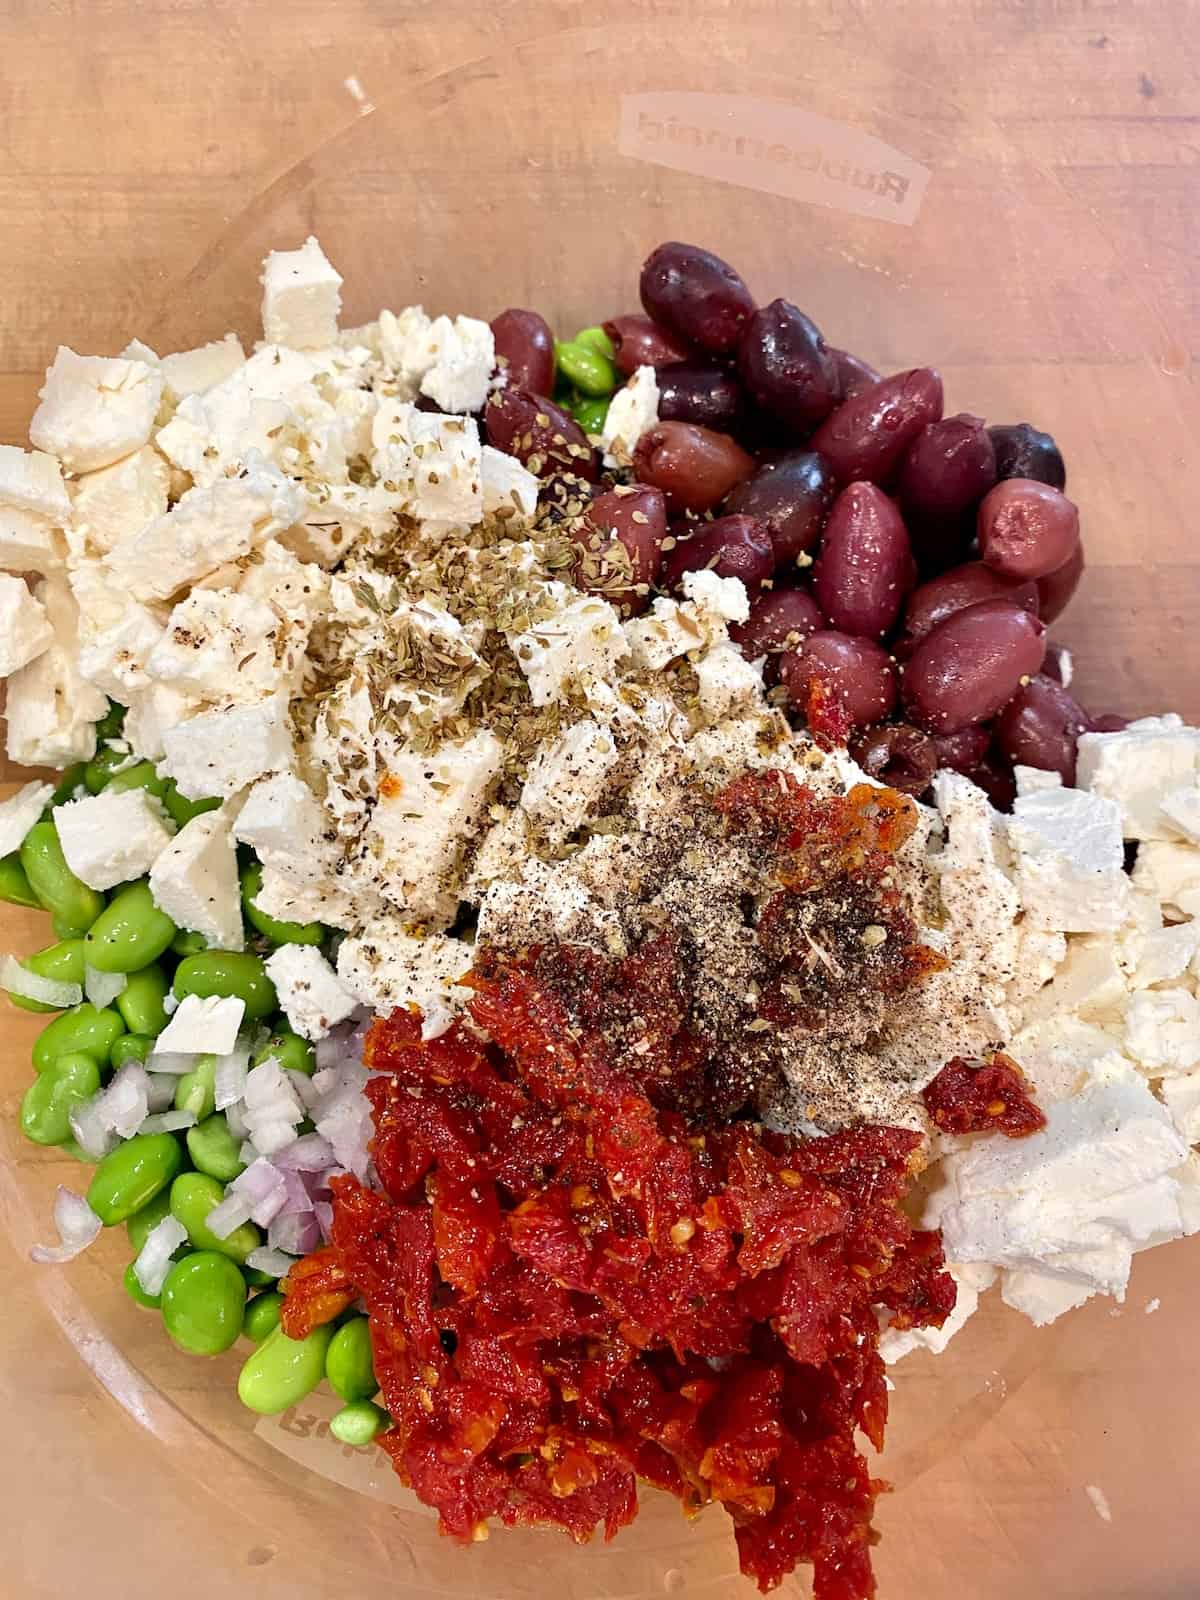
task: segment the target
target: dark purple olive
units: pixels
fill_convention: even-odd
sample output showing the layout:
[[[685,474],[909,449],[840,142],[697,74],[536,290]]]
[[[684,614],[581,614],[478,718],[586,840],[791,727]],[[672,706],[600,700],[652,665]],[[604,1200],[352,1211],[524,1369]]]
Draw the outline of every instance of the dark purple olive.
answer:
[[[571,416],[545,397],[517,388],[507,386],[491,395],[484,412],[487,440],[494,447],[516,458],[538,477],[547,477],[566,470],[592,482],[599,476],[599,462],[583,431]]]
[[[722,259],[703,248],[670,241],[659,246],[645,261],[640,274],[640,297],[648,316],[686,341],[712,353],[721,355],[735,348],[742,328],[754,311],[754,301],[742,278]]]
[[[732,492],[726,505],[729,511],[757,516],[764,522],[773,544],[779,566],[793,563],[799,555],[816,547],[836,496],[836,485],[828,462],[814,451],[790,451],[761,466]]]
[[[1054,621],[1064,610],[1077,589],[1085,568],[1083,549],[1080,542],[1065,564],[1037,580],[1039,596],[1039,612],[1044,621]]]
[[[870,728],[850,742],[850,753],[863,771],[876,780],[904,793],[915,796],[922,794],[931,782],[938,766],[935,742],[929,735],[907,724],[891,723]]]
[[[679,420],[723,431],[731,431],[743,413],[743,397],[735,375],[727,368],[714,363],[681,362],[659,367],[657,374],[659,397],[658,415],[661,420]]]
[[[955,612],[984,600],[1005,599],[1033,613],[1038,611],[1038,586],[1031,580],[1012,580],[1004,578],[979,562],[971,562],[942,573],[917,587],[910,596],[904,614],[902,632],[894,648],[900,659],[906,659],[918,643],[939,624]]]
[[[989,727],[972,725],[951,734],[935,736],[934,741],[938,769],[947,768],[967,775],[979,766],[987,756],[991,742],[991,731]]]
[[[853,637],[836,630],[823,630],[810,635],[796,650],[785,652],[780,659],[780,677],[792,705],[807,715],[811,707],[814,684],[837,701],[853,726],[866,726],[887,718],[897,701],[896,665],[881,647],[866,639]]]
[[[980,504],[977,521],[980,555],[986,565],[1008,577],[1035,579],[1046,577],[1068,563],[1080,541],[1078,508],[1061,492],[1034,480],[1013,478],[998,482]]]
[[[973,526],[967,515],[996,482],[994,449],[982,419],[964,413],[930,423],[915,437],[904,458],[897,483],[898,497],[916,557],[923,566],[940,566],[960,558],[972,535]]]
[[[765,654],[796,647],[803,638],[828,626],[814,598],[804,589],[775,589],[752,601],[749,616],[745,622],[730,625],[729,635],[747,659],[754,660]]]
[[[535,394],[549,393],[553,389],[555,374],[554,339],[549,325],[538,312],[510,307],[491,322],[497,358],[503,358],[501,364],[511,386]]]
[[[633,455],[637,479],[663,489],[671,512],[690,511],[699,513],[711,509],[754,471],[755,460],[728,435],[691,424],[673,421],[657,423],[641,436]]]
[[[891,375],[842,403],[820,426],[811,441],[812,447],[826,456],[841,483],[863,480],[884,484],[890,481],[911,443],[925,426],[941,418],[943,398],[941,377],[933,368],[922,368]]]
[[[756,518],[740,515],[727,515],[711,522],[697,522],[689,530],[685,524],[675,523],[670,530],[676,540],[663,559],[661,586],[666,589],[677,589],[685,573],[705,569],[713,571],[720,577],[739,578],[753,597],[771,579],[775,565],[773,546],[763,526]]]
[[[838,401],[850,398],[864,389],[872,386],[880,381],[881,374],[861,358],[838,348],[827,346],[828,352],[834,363],[837,379]]]
[[[1052,436],[1026,423],[993,426],[988,430],[994,446],[998,480],[1016,477],[1037,480],[1061,491],[1065,488],[1066,474],[1063,458]]]
[[[758,407],[800,433],[807,433],[829,415],[839,398],[837,368],[817,327],[803,312],[785,300],[777,299],[753,314],[742,332],[737,351],[737,366],[743,387]]]
[[[829,515],[813,575],[814,596],[835,629],[858,636],[882,639],[896,621],[913,578],[912,554],[904,523],[893,501],[873,483],[853,483],[839,495]]]
[[[1002,812],[1011,812],[1016,795],[1015,777],[1010,766],[995,755],[988,755],[975,767],[965,774],[986,793],[990,802],[995,809]]]
[[[1045,628],[1039,619],[1007,600],[986,600],[956,612],[933,629],[916,648],[903,673],[903,703],[911,721],[934,734],[950,733],[990,718],[1014,696],[1023,680],[1039,672],[1045,653]]]
[[[1074,786],[1076,774],[1076,748],[1079,735],[1090,727],[1087,715],[1066,689],[1045,674],[1039,673],[1022,686],[996,718],[994,736],[997,749],[1010,762],[1059,773],[1066,786]]]
[[[640,485],[615,489],[593,499],[582,528],[577,523],[571,535],[582,550],[574,575],[579,588],[604,597],[628,615],[638,614],[649,604],[650,590],[658,578],[667,530],[666,506],[662,492],[655,488]],[[613,547],[619,544],[628,560],[622,560]]]
[[[614,362],[619,371],[629,377],[639,366],[648,365],[656,368],[688,360],[691,353],[686,342],[642,314],[629,314],[613,318],[602,325],[615,348]]]

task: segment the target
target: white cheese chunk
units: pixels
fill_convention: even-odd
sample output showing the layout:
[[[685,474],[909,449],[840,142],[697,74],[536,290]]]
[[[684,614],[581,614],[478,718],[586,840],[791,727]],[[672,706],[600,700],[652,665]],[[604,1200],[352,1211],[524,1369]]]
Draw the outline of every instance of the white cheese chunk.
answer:
[[[157,905],[177,926],[201,934],[213,949],[240,951],[245,947],[236,850],[225,807],[196,816],[187,822],[155,860],[150,870],[150,890]]]
[[[1066,958],[1053,979],[1030,999],[1024,1013],[1029,1021],[1038,1021],[1066,1013],[1081,1016],[1118,1014],[1127,997],[1126,979],[1109,940],[1088,945],[1080,941],[1071,941]]]
[[[1177,914],[1200,918],[1200,852],[1183,843],[1162,841],[1147,841],[1139,844],[1133,876],[1135,887],[1152,895],[1162,904]]]
[[[268,343],[289,346],[297,349],[320,348],[337,343],[342,277],[329,262],[315,237],[309,236],[299,250],[270,252],[264,261],[262,315],[264,336]]]
[[[335,879],[321,879],[303,883],[265,862],[263,866],[261,886],[254,900],[255,907],[265,915],[283,921],[318,923],[345,930],[357,927],[377,908],[378,897],[366,886],[355,897],[353,905]]]
[[[82,476],[72,487],[74,529],[83,537],[89,554],[105,555],[123,541],[137,536],[153,521],[167,513],[171,469],[164,458],[150,446],[144,446],[114,464]]]
[[[29,437],[37,448],[53,455],[71,472],[89,472],[104,467],[148,443],[162,394],[162,377],[158,369],[142,361],[79,355],[67,346],[60,346],[41,390],[41,403],[30,422]]]
[[[378,334],[382,359],[392,378],[396,381],[401,399],[414,399],[421,381],[437,360],[438,348],[432,337],[433,322],[421,306],[411,306],[397,314],[385,309],[379,315]]]
[[[640,366],[621,389],[612,397],[601,433],[601,442],[607,465],[627,465],[639,440],[657,422],[660,396],[654,367]]]
[[[682,588],[687,601],[696,608],[697,616],[708,621],[711,628],[715,619],[728,623],[747,621],[750,609],[749,597],[742,580],[732,577],[723,578],[711,570],[701,569],[684,574]]]
[[[493,333],[487,322],[459,315],[452,321],[446,317],[437,318],[429,332],[429,339],[437,348],[434,362],[421,379],[420,392],[432,399],[443,412],[459,415],[481,410],[487,398],[489,382],[496,365]]]
[[[305,1038],[314,1041],[323,1038],[333,1026],[349,1017],[358,1007],[358,998],[342,981],[323,955],[314,946],[284,945],[277,949],[265,962],[266,969],[277,990],[280,1004],[293,1030]]]
[[[481,454],[482,509],[485,513],[530,518],[536,513],[540,481],[515,458],[488,445],[484,445]]]
[[[526,632],[508,636],[508,643],[528,681],[533,705],[539,708],[564,698],[573,686],[585,692],[592,681],[610,682],[618,662],[629,654],[630,646],[622,630],[616,611],[606,601],[590,596],[571,597],[573,592],[565,585],[554,581],[546,589],[558,606],[553,616],[535,624]]]
[[[1143,719],[1116,733],[1084,733],[1078,741],[1078,786],[1115,800],[1122,808],[1125,837],[1140,840],[1164,840],[1178,836],[1167,817],[1162,814],[1161,801],[1166,794],[1196,782],[1200,769],[1200,730],[1183,725],[1178,718]]]
[[[233,1051],[245,1012],[244,1000],[234,997],[200,996],[192,994],[182,999],[155,1043],[155,1053],[228,1055]]]
[[[1114,800],[1072,789],[1055,787],[1017,797],[1007,833],[1017,861],[1017,883],[1026,917],[1044,927],[1067,932],[1112,932],[1121,926],[1130,911],[1131,885],[1124,872],[1120,808]]]
[[[255,903],[267,914],[284,920],[317,921],[343,926],[350,914],[344,893],[336,880],[337,854],[330,837],[330,822],[309,787],[292,772],[279,772],[253,785],[242,806],[234,826],[235,838],[253,848],[264,868],[263,885]]]
[[[714,644],[696,662],[699,710],[710,721],[720,721],[761,696],[763,689],[762,670],[746,660],[732,642],[725,640]]]
[[[337,973],[363,1006],[384,1017],[400,1007],[418,1006],[423,1014],[422,1036],[427,1039],[439,1037],[460,1013],[468,991],[456,988],[457,982],[472,967],[472,948],[459,940],[439,934],[418,938],[409,935],[397,920],[383,919],[370,923],[360,937],[342,940],[337,956]]]
[[[50,574],[59,572],[64,564],[66,553],[66,540],[49,522],[0,503],[0,570],[18,573],[31,572]]]
[[[246,358],[240,340],[232,331],[222,339],[185,351],[163,356],[158,363],[163,376],[166,396],[175,403],[191,394],[202,393],[229,377],[243,366]]]
[[[167,776],[174,778],[182,796],[192,799],[232,795],[266,773],[283,770],[290,766],[292,753],[287,699],[277,694],[259,702],[200,713],[180,725],[163,730],[163,768]]]
[[[54,643],[9,677],[7,684],[7,754],[17,764],[62,767],[91,758],[95,751],[94,723],[107,712],[107,698],[80,676],[77,651],[78,609],[67,583],[57,578],[46,578],[38,586],[34,594],[43,607],[54,633]]]
[[[252,701],[293,685],[302,665],[304,636],[299,637],[300,651],[288,648],[287,627],[266,602],[228,590],[196,589],[174,607],[163,632],[146,661],[146,671],[153,680],[172,684],[206,701]]]
[[[1192,784],[1173,789],[1161,799],[1160,808],[1171,826],[1195,845],[1200,845],[1200,780]]]
[[[54,641],[54,633],[44,609],[23,580],[0,571],[0,677],[6,677],[32,661]]]
[[[53,455],[38,450],[28,451],[12,445],[0,444],[0,509],[19,512],[25,516],[43,520],[60,527],[70,516],[71,506],[60,463]]]
[[[1171,983],[1183,976],[1194,961],[1200,948],[1200,921],[1190,921],[1159,928],[1145,935],[1140,944],[1138,960],[1129,980],[1132,989],[1142,989],[1157,985]]]
[[[1175,1126],[1189,1145],[1200,1143],[1200,1070],[1195,1070],[1181,1075],[1163,1079],[1160,1088],[1161,1095]]]
[[[1049,771],[1020,764],[1015,764],[1013,769],[1019,797],[1063,788],[1062,775],[1055,771]]]
[[[127,695],[118,697],[126,700],[127,710],[122,732],[132,752],[142,759],[160,762],[164,754],[166,731],[180,725],[200,709],[198,702],[184,692],[166,684],[155,684],[147,682],[146,686],[137,688]]]
[[[1186,1072],[1200,1063],[1200,1001],[1182,986],[1155,990],[1143,989],[1131,996],[1125,1010],[1126,1048],[1147,1074],[1156,1077]]]
[[[61,804],[53,814],[65,861],[78,878],[93,889],[106,890],[144,875],[172,838],[161,804],[143,788],[115,792],[106,791]]]
[[[582,720],[542,747],[530,768],[521,794],[521,806],[550,840],[559,841],[571,834],[594,812],[602,796],[610,773],[618,761],[617,747],[610,732],[591,719]]]
[[[412,515],[437,524],[474,526],[483,516],[482,453],[477,422],[469,416],[445,416],[422,412],[406,402],[382,400],[372,426],[373,466],[384,487],[405,495]]]
[[[657,597],[648,613],[625,622],[623,629],[630,651],[633,665],[643,670],[658,672],[683,655],[702,648],[709,642],[707,634],[693,608],[683,606],[668,597]]]
[[[1039,1104],[1066,1098],[1078,1091],[1093,1065],[1120,1047],[1123,1041],[1123,1025],[1115,1022],[1107,1028],[1066,1011],[1052,1014],[1043,1020],[1027,1024],[1011,1036],[1008,1048],[1035,1088]]]
[[[1047,1326],[1071,1310],[1079,1308],[1097,1292],[1093,1285],[1068,1280],[1037,1269],[1023,1268],[1005,1271],[1001,1278],[1001,1296],[1005,1304],[1025,1316],[1037,1327]]]
[[[53,793],[53,785],[34,780],[26,784],[10,796],[0,801],[0,857],[6,856],[17,850],[28,832],[40,818]]]

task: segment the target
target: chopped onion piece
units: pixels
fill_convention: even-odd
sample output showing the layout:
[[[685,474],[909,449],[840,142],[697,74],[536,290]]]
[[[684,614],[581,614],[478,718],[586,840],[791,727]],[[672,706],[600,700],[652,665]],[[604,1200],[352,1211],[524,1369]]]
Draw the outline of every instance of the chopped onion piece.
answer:
[[[230,1190],[244,1196],[251,1205],[251,1219],[260,1226],[267,1226],[281,1210],[287,1197],[287,1185],[283,1174],[264,1158],[255,1159],[230,1185]]]
[[[53,1217],[60,1241],[57,1246],[35,1245],[30,1252],[30,1259],[38,1264],[60,1264],[71,1260],[95,1241],[102,1229],[101,1220],[92,1210],[83,1197],[60,1185],[57,1189]]]
[[[331,1166],[335,1160],[333,1148],[320,1134],[308,1133],[298,1138],[274,1157],[274,1166],[284,1170],[307,1171],[319,1172]]]
[[[92,1160],[99,1161],[114,1148],[119,1141],[106,1118],[103,1104],[105,1091],[101,1090],[90,1099],[74,1107],[70,1112],[69,1119],[73,1135],[81,1150]]]
[[[226,1109],[242,1099],[246,1087],[249,1058],[249,1047],[238,1045],[231,1053],[217,1057],[214,1076],[215,1098],[215,1108],[219,1110]]]
[[[236,1228],[250,1220],[251,1212],[249,1203],[245,1196],[235,1192],[227,1191],[224,1199],[207,1214],[205,1224],[215,1237],[223,1240],[233,1233]]]
[[[273,1248],[287,1251],[294,1255],[304,1255],[317,1247],[321,1242],[320,1227],[313,1213],[277,1216],[268,1227],[268,1243]]]
[[[148,1072],[148,1105],[151,1112],[166,1111],[172,1107],[177,1090],[177,1081],[172,1075]]]
[[[171,1266],[171,1256],[187,1239],[187,1232],[174,1216],[167,1215],[150,1230],[140,1251],[133,1264],[133,1274],[147,1295],[159,1295]]]
[[[84,991],[89,1002],[98,1008],[108,1007],[125,989],[128,979],[126,974],[101,972],[85,964]]]
[[[240,1140],[245,1140],[248,1136],[248,1131],[242,1107],[236,1103],[224,1109],[224,1114],[228,1128],[233,1137]]]
[[[195,1125],[198,1120],[192,1111],[170,1109],[148,1115],[137,1130],[141,1133],[156,1133],[180,1131]]]
[[[259,1156],[259,1152],[253,1143],[247,1138],[240,1144],[238,1159],[246,1166],[251,1165]]]
[[[32,972],[11,955],[0,956],[0,986],[7,990],[12,996],[64,1010],[79,1003],[83,997],[82,987],[78,984],[47,978]]]
[[[167,1074],[181,1076],[194,1070],[197,1058],[195,1054],[178,1052],[162,1052],[152,1051],[146,1061],[147,1070],[153,1073]]]
[[[319,1096],[313,1087],[311,1077],[296,1069],[285,1069],[285,1077],[291,1084],[303,1106],[307,1109],[311,1109],[315,1104]]]
[[[103,1092],[105,1115],[113,1131],[122,1139],[129,1139],[139,1130],[149,1111],[150,1076],[140,1063],[132,1061],[123,1065]]]
[[[329,1242],[331,1236],[333,1221],[333,1205],[327,1201],[317,1201],[313,1207],[313,1212],[320,1227],[324,1242]]]
[[[294,1257],[279,1250],[268,1247],[259,1247],[249,1253],[245,1262],[250,1267],[278,1278],[284,1277],[294,1263]]]
[[[279,1215],[292,1215],[312,1211],[314,1207],[314,1203],[301,1173],[288,1170],[282,1173],[285,1184],[286,1198],[280,1210]]]

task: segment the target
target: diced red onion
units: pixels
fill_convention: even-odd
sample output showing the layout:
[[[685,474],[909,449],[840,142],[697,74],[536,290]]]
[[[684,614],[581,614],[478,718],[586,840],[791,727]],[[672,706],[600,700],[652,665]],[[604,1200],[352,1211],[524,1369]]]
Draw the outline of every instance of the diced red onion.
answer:
[[[337,1101],[325,1115],[316,1118],[316,1128],[332,1145],[337,1161],[361,1180],[365,1179],[369,1162],[368,1145],[373,1133],[370,1105],[360,1093],[355,1100],[344,1098]]]
[[[285,1069],[285,1076],[291,1084],[303,1106],[310,1110],[319,1098],[318,1092],[315,1090],[310,1076],[296,1069]]]
[[[268,1247],[259,1247],[249,1253],[246,1259],[247,1265],[255,1269],[266,1273],[278,1279],[284,1277],[295,1263],[294,1255],[285,1253],[281,1250]]]
[[[246,1088],[249,1057],[249,1047],[237,1047],[231,1053],[217,1057],[214,1073],[214,1103],[217,1110],[226,1109],[242,1099]]]
[[[298,1138],[274,1157],[274,1165],[284,1170],[316,1172],[321,1171],[333,1164],[335,1158],[332,1146],[320,1134],[310,1133]]]
[[[84,998],[81,985],[44,977],[27,969],[13,955],[5,955],[0,958],[0,986],[16,997],[61,1009],[66,1009],[79,1003]]]
[[[268,1160],[259,1157],[230,1184],[231,1191],[243,1195],[251,1205],[251,1219],[260,1226],[267,1226],[280,1211],[287,1197],[287,1185],[283,1174],[277,1171]]]
[[[313,1211],[314,1203],[301,1174],[290,1170],[282,1173],[285,1182],[286,1196],[284,1203],[280,1209],[279,1215],[290,1215]]]
[[[333,1221],[333,1205],[327,1201],[319,1201],[314,1204],[313,1213],[320,1227],[323,1240],[328,1243],[331,1236]]]
[[[57,1190],[53,1213],[53,1217],[60,1241],[57,1246],[35,1245],[30,1252],[30,1259],[38,1264],[60,1264],[71,1260],[94,1242],[102,1228],[101,1220],[91,1209],[83,1197],[60,1185]]]
[[[275,1218],[268,1228],[268,1242],[273,1249],[285,1250],[294,1255],[305,1255],[321,1243],[320,1227],[313,1213],[299,1213]]]
[[[238,1159],[247,1167],[259,1158],[259,1153],[253,1142],[246,1138],[240,1145]]]
[[[250,1203],[244,1195],[235,1192],[227,1191],[224,1199],[207,1214],[205,1224],[213,1235],[219,1239],[226,1239],[238,1227],[250,1220],[251,1212]]]
[[[171,1265],[171,1256],[187,1239],[187,1232],[174,1216],[167,1215],[150,1230],[138,1255],[133,1264],[134,1275],[144,1291],[149,1295],[156,1295],[161,1292]]]
[[[119,973],[105,973],[85,964],[84,992],[88,1001],[97,1008],[107,1008],[124,990],[128,981],[127,975]]]
[[[248,1128],[240,1105],[235,1103],[228,1106],[224,1111],[227,1125],[234,1138],[245,1140],[248,1136]]]

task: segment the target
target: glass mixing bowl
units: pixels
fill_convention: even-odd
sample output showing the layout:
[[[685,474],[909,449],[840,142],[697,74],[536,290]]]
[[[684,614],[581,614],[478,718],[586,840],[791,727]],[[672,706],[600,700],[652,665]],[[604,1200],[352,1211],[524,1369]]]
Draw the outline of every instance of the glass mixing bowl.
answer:
[[[562,333],[637,305],[637,266],[667,236],[703,243],[735,262],[762,302],[781,293],[799,302],[835,341],[888,370],[932,361],[945,375],[948,407],[1049,427],[1060,441],[1083,517],[1090,572],[1056,635],[1075,652],[1080,697],[1095,710],[1200,712],[1200,578],[1183,475],[1200,419],[1190,376],[1186,270],[1170,251],[1154,256],[1154,215],[1136,185],[1153,182],[1153,155],[1105,126],[1140,109],[1130,50],[1080,19],[1052,36],[1071,63],[1048,72],[1042,37],[1015,20],[900,6],[833,18],[748,3],[735,20],[667,19],[648,6],[613,24],[572,29],[506,14],[423,47],[406,67],[382,49],[330,90],[326,66],[297,67],[282,91],[292,109],[310,94],[345,96],[338,132],[301,151],[272,144],[269,125],[256,126],[268,181],[243,185],[236,215],[198,244],[174,210],[174,183],[149,207],[172,265],[129,282],[123,217],[85,247],[89,289],[24,370],[49,360],[55,334],[84,349],[117,350],[134,334],[165,351],[236,330],[255,338],[261,256],[315,232],[345,277],[345,325],[420,299],[428,309],[491,316],[507,305],[537,306]],[[14,1120],[36,1020],[6,1011],[0,1066],[0,1248],[7,1274],[0,1329],[9,1444],[1,1470],[15,1596],[55,1593],[229,1595],[315,1600],[352,1594],[586,1600],[741,1594],[729,1526],[718,1511],[687,1527],[673,1503],[647,1495],[643,1517],[613,1543],[579,1551],[554,1535],[501,1533],[466,1552],[438,1538],[433,1519],[396,1485],[380,1453],[340,1447],[326,1432],[332,1406],[315,1397],[278,1420],[255,1420],[235,1399],[238,1351],[208,1362],[182,1355],[120,1288],[126,1241],[120,1228],[67,1269],[31,1268],[26,1251],[47,1229],[55,1184],[80,1184],[78,1167],[18,1141]],[[1125,1308],[1097,1302],[1039,1333],[992,1299],[941,1359],[915,1355],[895,1370],[894,1421],[882,1469],[898,1490],[879,1506],[881,1593],[893,1600],[1182,1596],[1200,1591],[1200,1555],[1178,1511],[1195,1485],[1197,1248],[1183,1243],[1139,1260]],[[4,908],[5,944],[23,951],[45,941],[40,919]],[[60,296],[80,264],[81,245],[28,273]],[[216,20],[197,19],[196,62],[222,49]],[[1062,83],[1072,83],[1096,118],[1073,121]],[[336,34],[337,7],[312,8]]]

